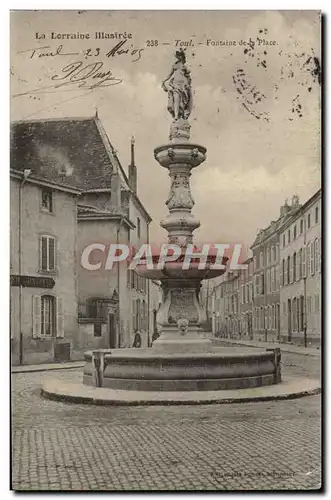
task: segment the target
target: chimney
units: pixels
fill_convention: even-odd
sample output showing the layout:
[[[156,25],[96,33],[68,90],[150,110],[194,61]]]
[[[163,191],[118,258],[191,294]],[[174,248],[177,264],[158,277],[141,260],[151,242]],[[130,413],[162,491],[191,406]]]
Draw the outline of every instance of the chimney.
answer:
[[[131,139],[131,162],[129,166],[129,185],[133,192],[137,194],[137,169],[135,164],[134,153],[134,149],[135,141],[133,136]]]
[[[280,208],[280,216],[283,217],[289,212],[291,208],[288,204],[288,202],[286,198],[284,205],[283,204]]]
[[[121,206],[121,184],[119,175],[117,171],[114,171],[111,176],[111,207],[113,212],[118,213],[120,212]]]

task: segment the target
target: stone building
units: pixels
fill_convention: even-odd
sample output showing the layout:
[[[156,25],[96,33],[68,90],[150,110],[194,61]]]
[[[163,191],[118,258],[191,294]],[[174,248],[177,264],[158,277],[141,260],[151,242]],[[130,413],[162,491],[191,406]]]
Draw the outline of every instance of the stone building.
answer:
[[[151,320],[149,285],[127,269],[127,260],[108,270],[104,266],[110,244],[119,243],[131,245],[148,242],[150,217],[137,195],[137,171],[134,160],[134,145],[131,143],[131,160],[128,177],[125,173],[99,119],[95,116],[91,118],[78,118],[14,122],[11,127],[11,249],[10,326],[13,364],[47,362],[59,359],[82,359],[84,350],[93,348],[133,346],[134,332],[140,330],[141,344],[148,345]],[[99,270],[86,269],[82,264],[82,254],[90,244],[104,245],[104,252],[96,250],[89,255],[89,263],[101,264]]]
[[[282,227],[280,234],[280,251],[281,273],[280,280],[281,284],[280,299],[282,309],[281,320],[281,341],[307,345],[311,344],[319,345],[321,332],[321,224],[322,213],[321,190],[318,190]]]
[[[212,295],[212,308],[213,312],[212,327],[213,334],[218,337],[229,338],[241,338],[240,305],[240,271],[226,271],[222,277],[220,283],[214,287]]]
[[[268,227],[259,232],[251,248],[253,253],[254,273],[253,277],[254,291],[253,320],[253,324],[254,338],[265,341],[280,341],[280,283],[279,279],[280,273],[279,238],[281,227],[299,210],[299,202],[297,197],[293,197],[292,204],[288,205],[287,200],[280,210],[280,214],[277,220],[270,223]]]

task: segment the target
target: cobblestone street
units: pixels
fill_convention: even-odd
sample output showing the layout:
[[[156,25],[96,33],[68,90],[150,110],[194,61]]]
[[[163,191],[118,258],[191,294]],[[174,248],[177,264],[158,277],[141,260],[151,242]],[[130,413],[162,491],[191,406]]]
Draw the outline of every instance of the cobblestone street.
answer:
[[[225,405],[150,407],[108,407],[68,404],[42,399],[39,394],[41,382],[47,377],[75,381],[82,378],[82,370],[62,370],[60,371],[14,374],[12,378],[13,404],[12,425],[12,443],[13,449],[12,486],[14,490],[233,490],[314,489],[320,487],[321,451],[320,396],[310,396],[295,400]],[[283,375],[319,377],[319,358],[284,352],[283,357]]]

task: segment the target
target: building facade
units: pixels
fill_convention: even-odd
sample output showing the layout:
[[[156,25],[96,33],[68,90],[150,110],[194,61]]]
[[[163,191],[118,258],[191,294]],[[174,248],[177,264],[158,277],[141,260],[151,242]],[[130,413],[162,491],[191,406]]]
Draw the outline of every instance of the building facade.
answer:
[[[77,230],[76,220],[77,214],[77,196],[80,192],[70,187],[59,186],[39,179],[27,170],[22,172],[17,170],[11,172],[10,195],[11,210],[10,285],[10,317],[11,351],[13,364],[48,362],[60,359],[71,341],[75,342],[78,334],[77,321],[77,269],[76,262]]]
[[[212,308],[213,312],[212,329],[214,335],[223,338],[233,338],[231,339],[241,338],[242,330],[241,332],[240,309],[240,271],[231,271],[229,270],[224,273],[219,284],[214,287],[212,297]]]
[[[279,216],[276,221],[272,221],[268,227],[259,232],[251,248],[253,254],[254,272],[253,280],[254,284],[253,328],[254,332],[254,339],[266,341],[277,342],[281,340],[280,331],[280,318],[281,314],[280,305],[280,232],[283,225],[296,213],[299,208],[299,199],[294,195],[291,206],[287,202],[281,207]]]
[[[134,146],[132,141],[129,177],[124,171],[99,119],[95,117],[83,119],[40,120],[13,123],[11,129],[11,254],[10,321],[12,364],[40,363],[59,360],[82,359],[85,349],[117,347],[132,347],[137,333],[140,339],[137,346],[149,346],[153,319],[151,292],[158,296],[157,283],[151,290],[147,282],[129,270],[127,260],[106,270],[107,254],[110,244],[125,244],[131,247],[148,241],[150,217],[137,195],[137,171],[134,161]],[[89,264],[98,266],[91,269],[82,264],[83,253],[90,244],[103,245],[104,251],[96,250],[88,255]]]
[[[321,332],[321,305],[322,301],[321,292],[321,253],[322,249],[321,240],[321,224],[322,212],[321,189],[312,196],[282,228],[280,235],[281,249],[280,253],[281,269],[281,288],[280,297],[282,310],[281,321],[281,341],[304,345],[319,345]]]
[[[288,342],[305,345],[319,345],[321,332],[321,306],[322,302],[321,257],[322,248],[321,235],[322,213],[321,190],[319,190],[302,206],[297,196],[293,196],[291,204],[285,203],[280,210],[280,216],[265,229],[259,232],[251,248],[254,257],[245,260],[248,268],[235,273],[227,272],[221,277],[221,283],[215,286],[212,293],[213,327],[213,335],[228,338],[247,338],[270,342]],[[238,302],[238,285],[240,294]]]

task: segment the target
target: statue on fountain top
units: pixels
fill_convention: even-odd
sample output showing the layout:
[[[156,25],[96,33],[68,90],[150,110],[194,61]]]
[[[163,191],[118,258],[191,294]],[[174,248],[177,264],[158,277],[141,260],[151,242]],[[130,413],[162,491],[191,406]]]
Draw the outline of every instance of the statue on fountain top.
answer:
[[[167,78],[163,81],[162,86],[163,90],[168,93],[168,110],[174,119],[176,121],[182,119],[187,121],[192,109],[192,98],[191,79],[190,72],[186,65],[186,56],[182,48],[175,53],[176,60],[172,67],[171,71]]]

